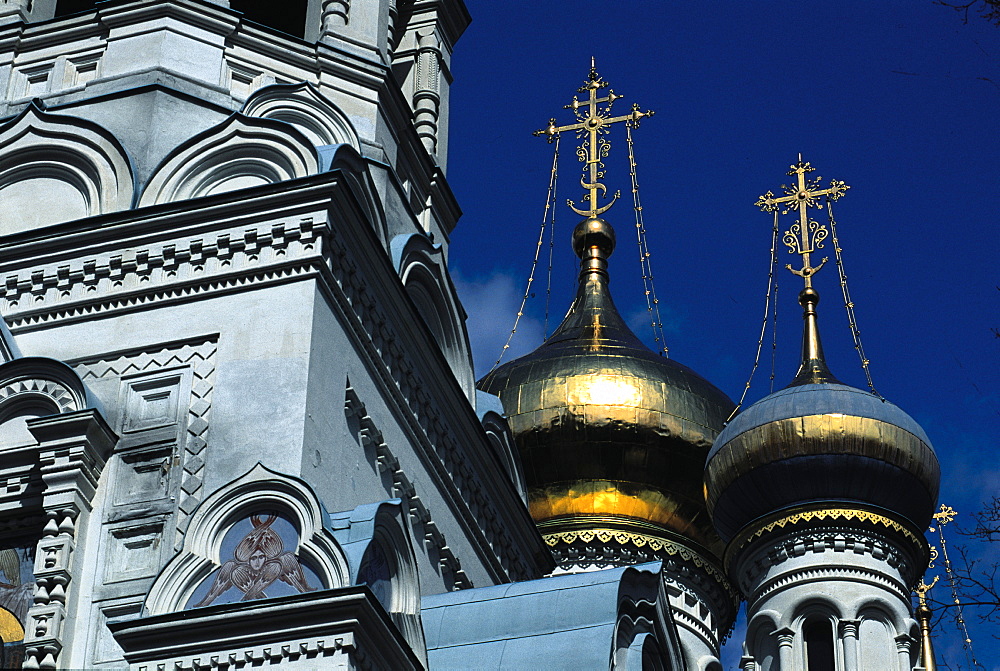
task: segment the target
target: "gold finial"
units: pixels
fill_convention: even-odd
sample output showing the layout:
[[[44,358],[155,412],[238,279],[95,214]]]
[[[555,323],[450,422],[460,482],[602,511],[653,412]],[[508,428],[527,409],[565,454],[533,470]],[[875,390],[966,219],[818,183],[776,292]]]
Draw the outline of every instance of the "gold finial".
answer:
[[[930,625],[931,611],[927,603],[926,595],[939,580],[939,576],[935,576],[929,585],[922,580],[914,589],[918,597],[918,606],[916,610],[916,615],[920,624],[921,634],[920,661],[922,668],[926,671],[937,671],[936,662],[931,639]]]
[[[759,197],[755,204],[764,211],[775,213],[775,226],[777,226],[777,213],[780,208],[783,215],[798,209],[798,222],[793,224],[783,233],[782,240],[789,249],[789,253],[798,253],[802,258],[802,269],[796,269],[789,263],[785,268],[804,279],[804,288],[799,297],[799,302],[804,310],[804,324],[801,365],[790,386],[828,382],[833,383],[838,382],[826,365],[819,334],[816,309],[820,295],[812,288],[812,277],[821,269],[828,259],[824,257],[818,266],[812,266],[810,255],[823,246],[823,241],[830,235],[826,226],[809,218],[808,207],[823,209],[820,196],[825,196],[830,200],[837,200],[849,188],[844,182],[833,180],[827,189],[820,188],[821,178],[807,179],[805,175],[815,170],[808,162],[804,162],[800,153],[797,162],[791,166],[787,174],[797,178],[797,184],[780,186],[786,196],[777,197],[770,191]]]
[[[790,271],[804,278],[805,288],[809,289],[812,285],[811,277],[819,271],[828,259],[824,258],[817,267],[811,266],[810,255],[822,246],[829,233],[826,226],[808,218],[808,207],[823,209],[819,197],[824,195],[831,200],[838,200],[850,187],[841,181],[831,180],[829,188],[819,189],[821,177],[806,180],[806,174],[815,170],[808,162],[803,162],[800,152],[797,163],[790,166],[789,176],[796,176],[797,184],[780,186],[786,196],[777,197],[770,191],[760,197],[755,204],[765,212],[776,212],[784,203],[782,214],[786,214],[797,208],[800,220],[783,233],[783,243],[789,247],[789,253],[801,254],[803,265],[801,269],[795,269],[789,264],[785,265]]]
[[[638,127],[640,120],[654,114],[652,110],[641,111],[637,103],[633,105],[631,113],[615,117],[610,116],[613,103],[622,97],[609,89],[606,97],[599,97],[599,92],[609,86],[596,71],[595,61],[592,56],[588,78],[577,92],[588,94],[588,99],[581,101],[575,95],[572,102],[563,108],[572,110],[579,122],[559,127],[553,117],[547,127],[534,132],[535,137],[545,135],[550,142],[563,131],[576,131],[576,135],[582,141],[576,152],[584,166],[580,184],[588,192],[583,198],[589,205],[589,209],[578,209],[573,201],[566,201],[570,208],[576,213],[589,218],[595,218],[610,209],[621,194],[618,190],[607,204],[599,205],[599,198],[606,194],[607,188],[600,180],[605,176],[603,159],[608,156],[612,144],[606,137],[612,124],[624,121],[632,127]]]

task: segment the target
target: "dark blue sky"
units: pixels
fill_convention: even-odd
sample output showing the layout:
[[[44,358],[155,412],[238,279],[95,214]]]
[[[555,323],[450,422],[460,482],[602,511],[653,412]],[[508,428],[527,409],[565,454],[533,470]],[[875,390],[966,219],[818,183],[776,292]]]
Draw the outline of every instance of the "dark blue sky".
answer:
[[[959,510],[963,518],[1000,490],[997,438],[1000,432],[1000,341],[990,329],[1000,328],[998,109],[1000,105],[1000,29],[924,0],[803,2],[467,2],[474,21],[455,51],[449,180],[466,213],[452,237],[451,262],[467,310],[478,374],[488,370],[509,332],[531,263],[544,206],[553,147],[530,133],[553,116],[569,124],[568,104],[596,56],[598,70],[624,98],[615,109],[625,114],[633,101],[657,113],[635,132],[638,170],[654,274],[671,354],[738,399],[751,367],[762,320],[772,219],[752,206],[758,195],[789,182],[786,171],[799,152],[818,169],[812,176],[845,180],[852,188],[836,207],[838,230],[859,323],[877,389],[923,424],[937,449],[944,473],[941,500]],[[618,228],[619,248],[610,262],[616,303],[638,334],[650,344],[631,206],[622,202],[605,215]],[[579,168],[568,136],[561,151],[551,322],[557,323],[570,303],[576,272],[567,237],[579,218],[560,203],[580,199]],[[843,381],[864,388],[832,262],[817,277],[822,332],[830,366]],[[779,275],[777,386],[784,386],[795,373],[801,320],[795,296],[802,282],[782,269]],[[528,316],[515,338],[512,353],[524,353],[541,343],[547,258],[544,254]],[[629,195],[624,131],[618,128],[608,163],[607,185]],[[999,669],[1000,643],[974,616],[969,618],[977,656],[989,669]],[[953,623],[939,626],[939,648],[953,669],[965,661]],[[770,359],[767,348],[748,400],[767,394]],[[793,261],[782,247],[780,264]]]

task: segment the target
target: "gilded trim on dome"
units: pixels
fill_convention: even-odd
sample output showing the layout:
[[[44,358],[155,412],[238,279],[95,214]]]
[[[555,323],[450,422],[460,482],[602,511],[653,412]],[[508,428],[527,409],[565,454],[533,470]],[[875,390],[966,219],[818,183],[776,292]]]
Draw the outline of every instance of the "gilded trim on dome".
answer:
[[[939,463],[931,447],[914,434],[893,424],[870,418],[834,413],[827,413],[772,421],[740,433],[725,443],[712,457],[706,466],[706,487],[708,506],[711,512],[721,495],[735,480],[759,467],[799,456],[834,455],[857,455],[879,460],[905,470],[919,479],[932,495],[936,496],[940,473]]]
[[[607,545],[613,542],[619,545],[633,545],[640,548],[648,546],[653,552],[679,557],[694,564],[711,575],[734,601],[738,602],[741,599],[723,572],[716,564],[690,548],[676,542],[660,537],[615,529],[598,527],[565,531],[541,535],[547,545],[554,548],[561,544],[570,545],[577,542],[588,544],[598,543],[602,545]]]
[[[731,541],[725,553],[725,565],[729,568],[734,557],[744,548],[757,539],[778,529],[783,529],[816,521],[853,521],[866,522],[874,526],[879,526],[891,529],[913,544],[921,555],[929,552],[926,540],[908,526],[892,518],[861,508],[838,507],[834,508],[806,509],[769,520],[750,524]]]

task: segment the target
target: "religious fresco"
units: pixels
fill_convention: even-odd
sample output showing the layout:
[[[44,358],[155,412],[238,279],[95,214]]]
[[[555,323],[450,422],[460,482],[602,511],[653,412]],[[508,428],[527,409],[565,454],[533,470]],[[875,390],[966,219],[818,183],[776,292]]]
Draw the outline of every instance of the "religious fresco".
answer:
[[[224,561],[223,565],[211,574],[195,591],[188,603],[187,608],[196,608],[221,603],[229,603],[309,592],[323,588],[322,582],[314,571],[300,561],[294,552],[298,550],[299,538],[296,528],[285,518],[273,513],[259,513],[248,516],[233,526],[223,539],[221,556]]]
[[[33,544],[26,547],[12,547],[0,549],[0,638],[2,642],[0,649],[0,668],[21,668],[24,656],[24,626],[27,621],[27,612],[33,602],[35,583],[33,571],[35,549]]]

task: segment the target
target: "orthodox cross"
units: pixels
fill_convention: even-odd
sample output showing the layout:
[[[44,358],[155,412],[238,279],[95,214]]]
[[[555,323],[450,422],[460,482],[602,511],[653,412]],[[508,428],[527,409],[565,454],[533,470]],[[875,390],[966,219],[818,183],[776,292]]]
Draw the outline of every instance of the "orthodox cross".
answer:
[[[786,196],[777,197],[770,191],[760,197],[755,204],[765,212],[775,212],[783,206],[782,215],[798,209],[799,221],[791,226],[783,235],[783,243],[789,247],[789,253],[798,253],[802,256],[803,265],[801,269],[794,269],[791,264],[785,265],[791,272],[804,278],[806,288],[811,288],[813,275],[821,269],[828,259],[824,257],[818,266],[811,266],[810,254],[822,247],[822,243],[828,236],[827,227],[809,218],[808,207],[822,209],[823,205],[819,198],[825,196],[832,201],[839,199],[850,187],[841,181],[831,180],[829,188],[820,189],[821,177],[807,179],[806,174],[815,170],[808,162],[803,162],[799,153],[798,162],[790,166],[789,176],[797,176],[797,183],[792,185],[780,185]]]
[[[618,190],[607,204],[600,206],[597,200],[607,192],[606,186],[599,181],[605,176],[603,159],[608,156],[611,144],[605,136],[610,133],[609,126],[619,122],[626,122],[632,127],[638,127],[640,120],[655,113],[650,110],[642,112],[637,104],[633,105],[631,113],[615,117],[610,116],[613,103],[622,97],[609,88],[607,97],[599,97],[599,92],[609,86],[597,72],[593,58],[589,75],[578,92],[588,94],[588,99],[581,101],[575,95],[571,104],[564,106],[564,109],[572,109],[579,122],[559,127],[553,117],[546,128],[534,132],[535,137],[545,135],[550,143],[563,131],[576,131],[577,137],[583,140],[576,153],[584,166],[580,184],[588,192],[583,198],[589,205],[589,209],[578,209],[572,200],[566,202],[575,213],[588,217],[596,217],[610,209],[621,194]]]

